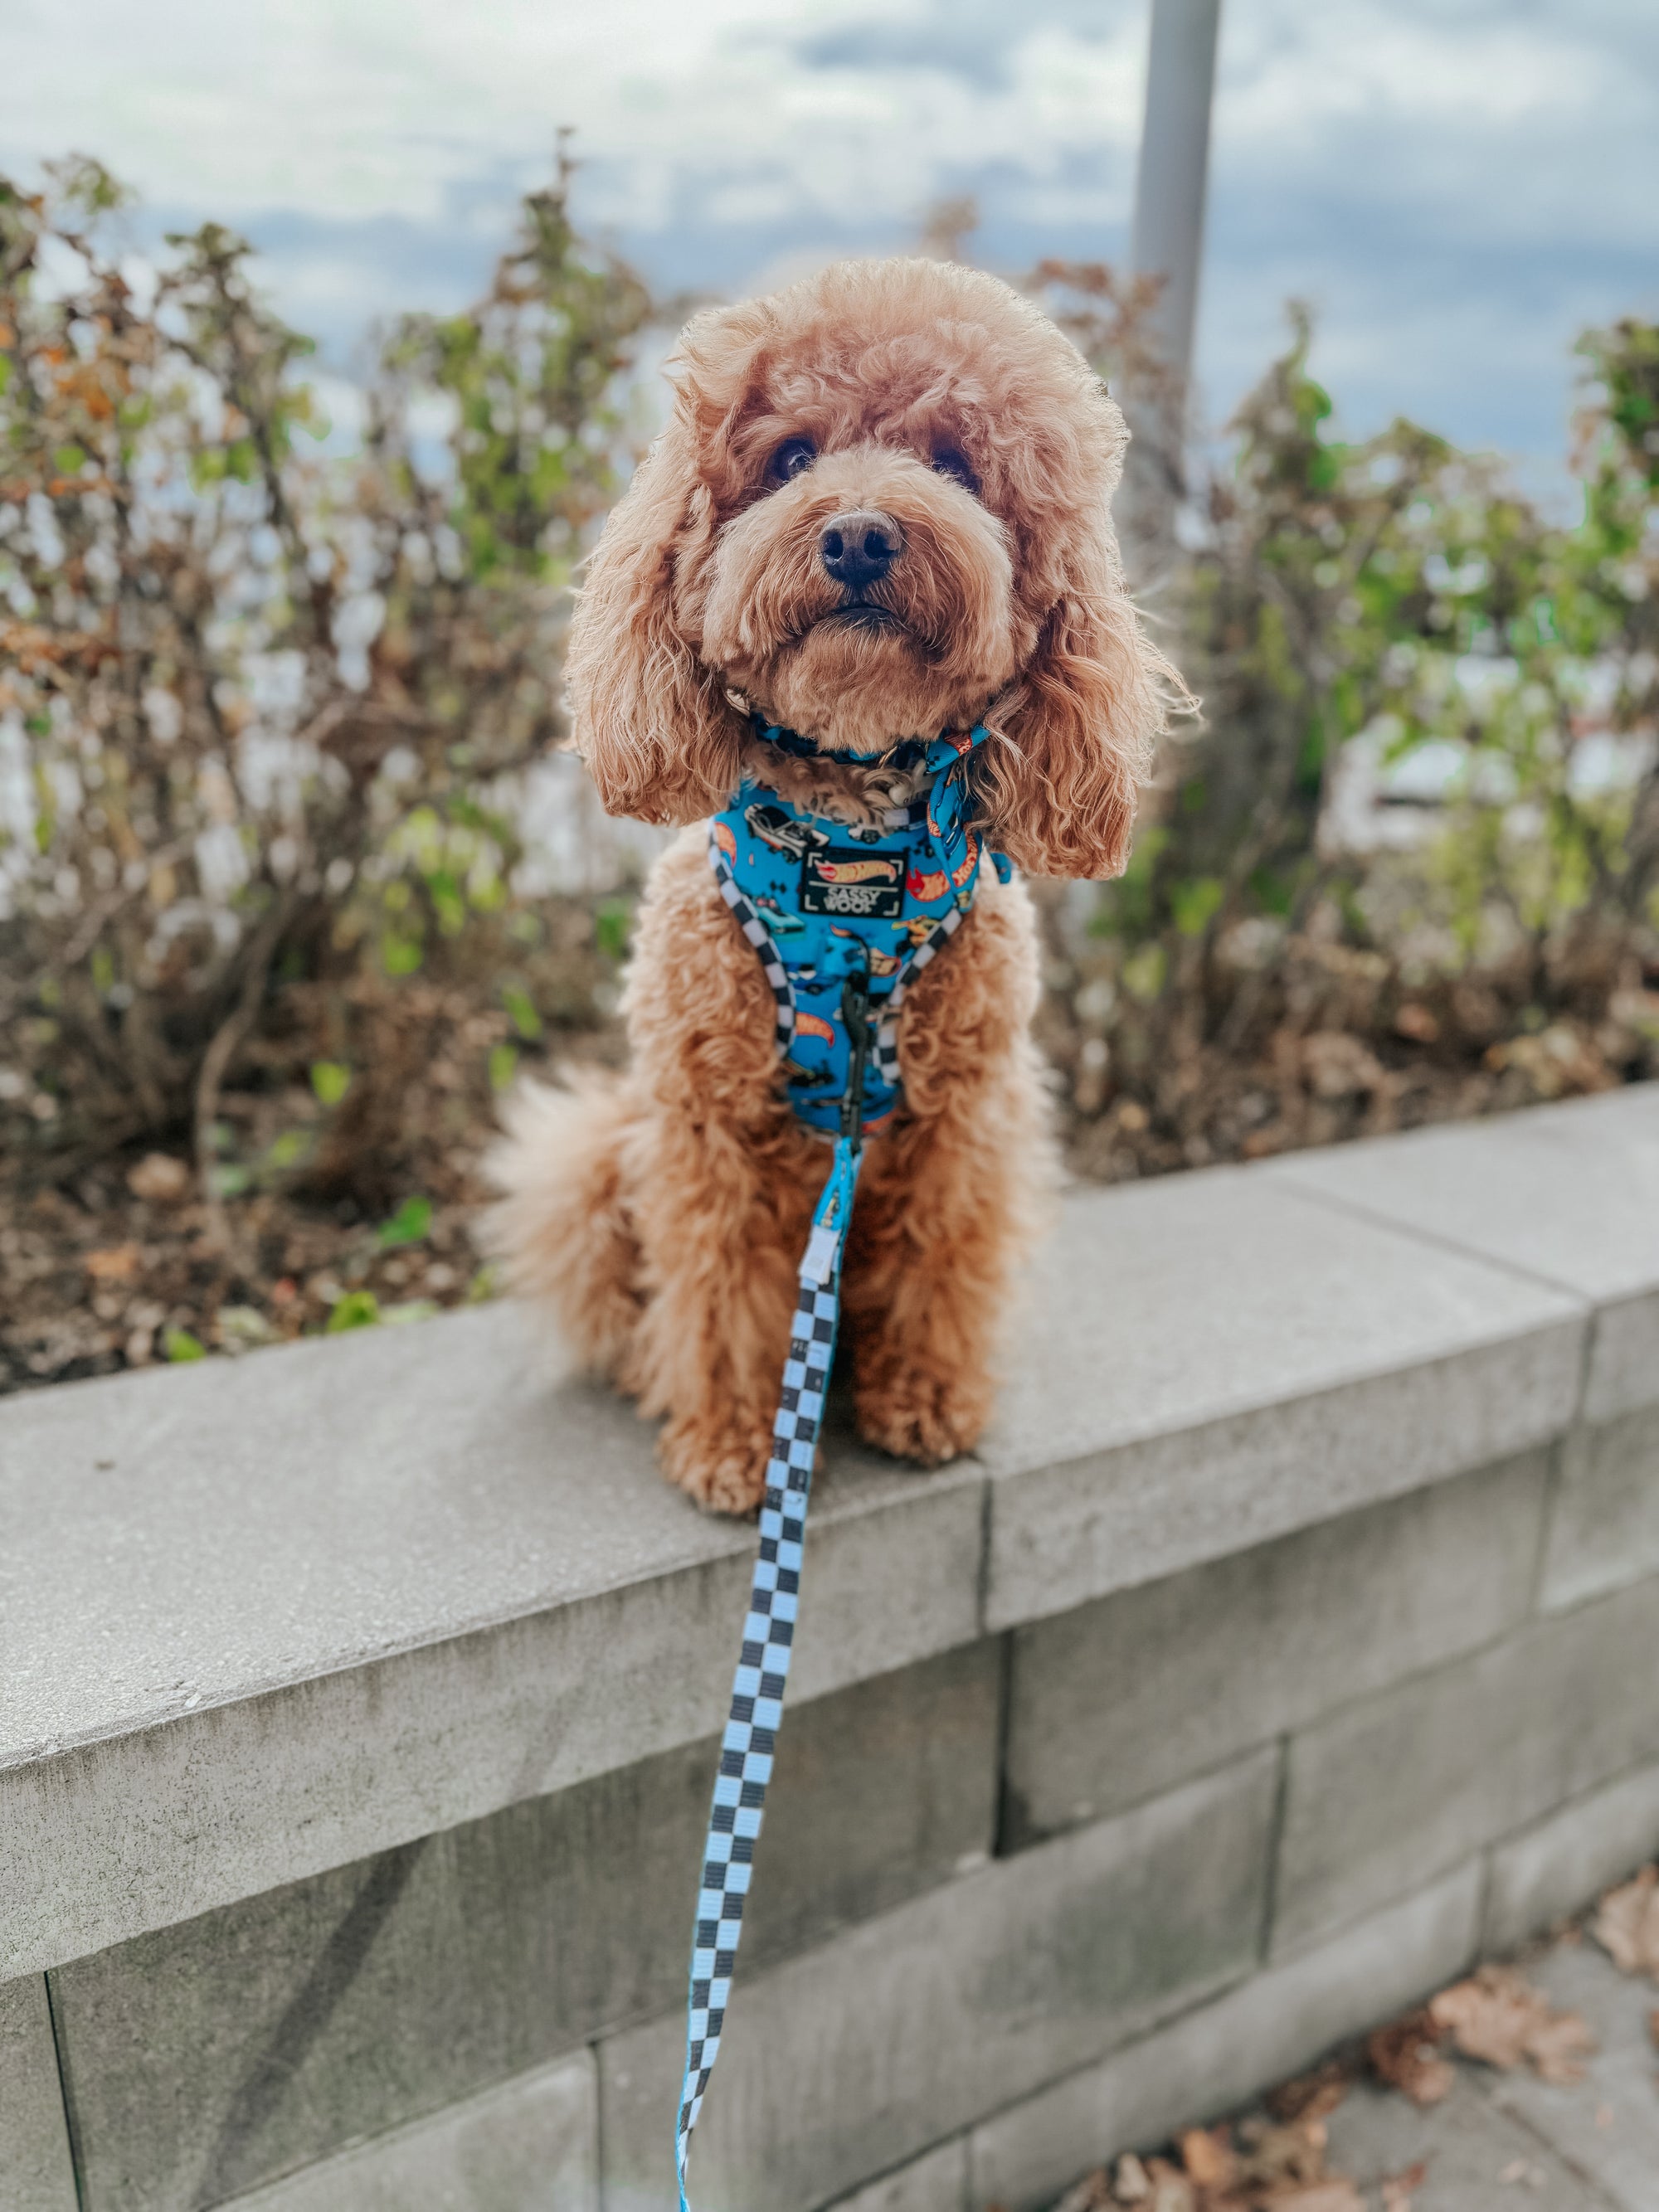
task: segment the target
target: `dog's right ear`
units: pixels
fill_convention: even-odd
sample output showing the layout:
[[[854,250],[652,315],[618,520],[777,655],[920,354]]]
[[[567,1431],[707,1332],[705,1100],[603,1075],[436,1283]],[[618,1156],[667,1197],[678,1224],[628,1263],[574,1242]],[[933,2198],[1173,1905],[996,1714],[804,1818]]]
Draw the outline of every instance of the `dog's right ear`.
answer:
[[[723,683],[701,663],[687,619],[696,572],[713,541],[715,505],[700,465],[698,411],[694,394],[681,386],[671,420],[607,521],[580,592],[566,653],[565,676],[573,709],[575,748],[586,761],[606,812],[661,823],[693,821],[727,804],[737,785],[743,720],[726,699]]]

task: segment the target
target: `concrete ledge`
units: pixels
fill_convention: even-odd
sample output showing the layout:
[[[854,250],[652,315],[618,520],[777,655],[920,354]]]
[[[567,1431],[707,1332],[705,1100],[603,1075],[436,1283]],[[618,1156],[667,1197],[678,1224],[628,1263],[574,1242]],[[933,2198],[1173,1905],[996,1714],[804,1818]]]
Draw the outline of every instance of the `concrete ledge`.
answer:
[[[695,2142],[698,2196],[723,2212],[803,2212],[970,2123],[993,2106],[1063,2073],[1249,1972],[1258,1957],[1266,1907],[1278,1760],[1260,1753],[1137,1809],[975,1873],[842,1935],[806,1956],[746,1979],[722,2035],[720,2096],[710,2095]],[[662,2116],[672,2112],[684,2057],[684,2019],[671,2017],[607,2039],[599,2047],[605,2204],[657,2209],[673,2203],[672,2139]]]
[[[599,2212],[597,2097],[591,2055],[585,2052],[449,2107],[441,2114],[328,2159],[246,2196],[227,2201],[226,2212]]]
[[[1345,2038],[1382,2021],[1457,1975],[1474,1956],[1480,1911],[1480,1869],[1472,1863],[1425,1892],[1292,1963],[1267,1972],[1099,2064],[1081,2071],[981,2124],[970,2135],[970,2203],[998,2203],[1016,2212],[1049,2200],[1077,2174],[1124,2148],[1158,2142],[1182,2124],[1201,2124],[1238,2106],[1262,2085],[1287,2078]]]
[[[1599,1422],[1659,1400],[1659,1119],[1649,1085],[1477,1125],[1433,1129],[1289,1158],[1269,1166],[1267,1175],[1285,1186],[1486,1258],[1577,1295],[1598,1309],[1599,1318],[1586,1376],[1584,1416]]]
[[[993,1482],[987,1626],[1010,1626],[1249,1546],[1555,1437],[1570,1424],[1579,1393],[1589,1304],[1581,1297],[1316,1200],[1257,1170],[1229,1169],[1075,1199],[1040,1263],[1036,1326],[1028,1330],[986,1457]]]
[[[0,2212],[76,2212],[78,2201],[46,1982],[33,1975],[0,1986]]]
[[[753,1532],[702,1517],[656,1477],[646,1430],[611,1396],[573,1377],[515,1312],[494,1310],[247,1358],[63,1388],[0,1403],[0,1614],[5,1642],[0,1693],[0,1978],[29,1972],[696,1741],[721,1712]],[[1579,1415],[1613,1424],[1659,1397],[1659,1210],[1644,1201],[1659,1170],[1659,1095],[1647,1090],[1320,1157],[1074,1197],[1037,1273],[997,1428],[980,1456],[923,1479],[833,1439],[814,1522],[797,1684],[805,1698],[1560,1441]],[[1606,1447],[1586,1513],[1632,1510],[1629,1437]],[[1607,1572],[1571,1528],[1556,1547],[1564,1589]]]
[[[1499,1954],[1513,1950],[1577,1911],[1587,1899],[1659,1854],[1659,1764],[1649,1764],[1564,1806],[1493,1850],[1483,1947]]]

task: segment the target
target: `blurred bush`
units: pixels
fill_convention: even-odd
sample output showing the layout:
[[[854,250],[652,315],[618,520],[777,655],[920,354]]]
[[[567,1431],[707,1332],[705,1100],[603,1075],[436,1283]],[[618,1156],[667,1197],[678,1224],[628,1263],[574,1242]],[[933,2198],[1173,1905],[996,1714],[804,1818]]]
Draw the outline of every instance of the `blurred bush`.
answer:
[[[1157,611],[1205,714],[1168,747],[1127,876],[1103,892],[1053,903],[1055,953],[1047,1041],[1069,1076],[1082,1164],[1109,1176],[1195,1163],[1598,1087],[1659,1066],[1659,997],[1649,990],[1659,945],[1659,328],[1628,320],[1581,342],[1589,375],[1574,455],[1583,510],[1571,526],[1548,520],[1492,459],[1468,454],[1406,421],[1359,443],[1330,434],[1331,400],[1308,374],[1309,321],[1297,310],[1291,345],[1244,403],[1188,516],[1187,557]],[[1099,269],[1047,264],[1033,279],[1111,382],[1137,380],[1139,301]]]
[[[504,1079],[513,1033],[540,1033],[527,973],[552,937],[565,974],[569,933],[520,886],[526,770],[562,736],[556,675],[571,565],[625,468],[625,384],[652,303],[632,272],[576,239],[567,212],[568,169],[525,203],[521,228],[482,302],[459,316],[407,318],[386,337],[366,385],[361,431],[343,456],[300,369],[310,348],[260,301],[245,242],[215,224],[171,240],[159,263],[121,252],[118,188],[100,167],[59,163],[38,194],[0,179],[0,1030],[6,1041],[0,1109],[8,1148],[64,1163],[187,1129],[211,1208],[247,1173],[224,1160],[220,1104],[232,1073],[257,1064],[267,1080],[320,1064],[360,1063],[320,1158],[293,1151],[318,1188],[342,1188],[384,1171],[383,1140],[410,1073],[410,1049],[353,1049],[351,1028],[385,1030],[385,987],[416,972],[465,976],[503,1008],[492,1072]],[[593,1018],[597,951],[559,1012]]]

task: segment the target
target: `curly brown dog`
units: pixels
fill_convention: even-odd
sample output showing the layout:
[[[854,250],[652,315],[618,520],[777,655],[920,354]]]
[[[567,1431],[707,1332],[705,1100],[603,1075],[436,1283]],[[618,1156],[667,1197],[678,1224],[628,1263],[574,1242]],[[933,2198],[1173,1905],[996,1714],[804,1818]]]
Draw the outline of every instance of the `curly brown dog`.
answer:
[[[878,754],[900,738],[987,726],[973,768],[976,812],[988,840],[1030,874],[1103,878],[1124,865],[1136,793],[1173,679],[1127,597],[1109,509],[1127,438],[1120,411],[1071,343],[1031,305],[990,275],[921,260],[846,263],[770,298],[698,316],[682,339],[672,421],[609,520],[580,598],[567,664],[576,738],[608,812],[689,824],[728,805],[745,775],[819,817],[857,825],[913,797],[915,770],[791,757],[757,735],[756,716],[836,750]],[[659,1449],[667,1474],[704,1505],[742,1513],[759,1503],[803,1245],[830,1148],[784,1098],[768,981],[720,895],[699,829],[686,831],[655,866],[640,911],[624,1000],[632,1058],[626,1075],[520,1092],[493,1166],[503,1197],[489,1231],[515,1289],[549,1299],[579,1352],[665,1422]],[[867,1147],[843,1280],[857,1425],[886,1452],[933,1465],[974,1444],[988,1415],[998,1313],[1052,1176],[1044,1081],[1028,1029],[1039,990],[1034,913],[1019,882],[1000,887],[987,868],[973,910],[906,999],[900,1032],[902,1105]],[[880,556],[873,579],[832,558],[851,532]]]

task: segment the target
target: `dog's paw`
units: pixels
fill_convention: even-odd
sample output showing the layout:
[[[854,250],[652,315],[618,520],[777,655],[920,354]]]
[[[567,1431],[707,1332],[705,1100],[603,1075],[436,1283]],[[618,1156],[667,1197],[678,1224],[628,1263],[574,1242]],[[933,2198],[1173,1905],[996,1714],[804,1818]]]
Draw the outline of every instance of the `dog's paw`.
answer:
[[[854,1392],[857,1424],[860,1437],[886,1453],[929,1467],[939,1465],[974,1447],[983,1430],[989,1409],[988,1390],[966,1389],[959,1379],[902,1367],[861,1381]]]
[[[668,1422],[662,1433],[658,1450],[665,1475],[707,1510],[740,1516],[754,1513],[762,1502],[771,1443],[771,1425],[763,1417],[712,1419],[706,1417],[680,1417]]]

